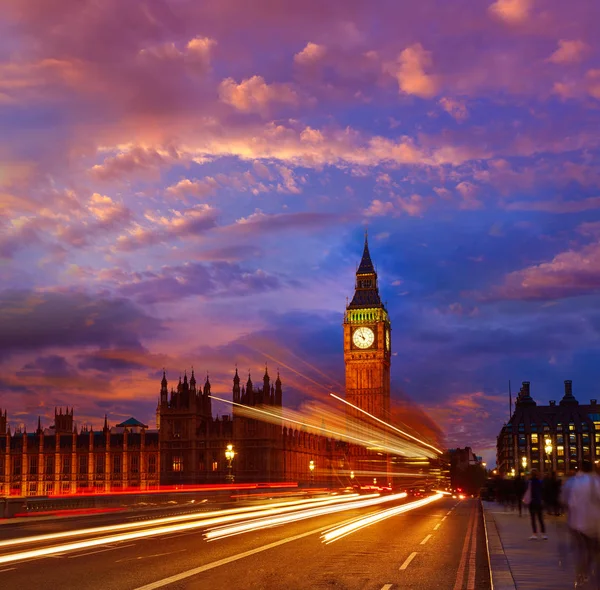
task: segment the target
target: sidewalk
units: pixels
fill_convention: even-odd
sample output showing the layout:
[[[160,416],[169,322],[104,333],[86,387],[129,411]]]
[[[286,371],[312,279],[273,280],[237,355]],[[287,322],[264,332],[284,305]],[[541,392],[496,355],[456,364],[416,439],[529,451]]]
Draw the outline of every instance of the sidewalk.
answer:
[[[518,510],[513,511],[493,502],[482,502],[485,521],[494,590],[563,590],[574,587],[575,577],[572,560],[567,552],[570,545],[564,517],[555,517],[545,516],[546,530],[549,540],[529,540],[531,533],[531,525],[528,511],[524,508],[523,517],[519,517]]]

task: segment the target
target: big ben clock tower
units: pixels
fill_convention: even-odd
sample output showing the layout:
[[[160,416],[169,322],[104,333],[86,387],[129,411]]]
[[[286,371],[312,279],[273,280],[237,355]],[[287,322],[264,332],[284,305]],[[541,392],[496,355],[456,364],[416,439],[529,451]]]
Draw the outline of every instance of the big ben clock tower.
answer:
[[[366,233],[364,249],[360,264],[356,272],[355,292],[351,302],[347,305],[344,318],[344,355],[346,378],[346,400],[351,403],[381,419],[389,419],[390,396],[391,325],[387,311],[380,298],[377,280],[377,274],[370,256]]]

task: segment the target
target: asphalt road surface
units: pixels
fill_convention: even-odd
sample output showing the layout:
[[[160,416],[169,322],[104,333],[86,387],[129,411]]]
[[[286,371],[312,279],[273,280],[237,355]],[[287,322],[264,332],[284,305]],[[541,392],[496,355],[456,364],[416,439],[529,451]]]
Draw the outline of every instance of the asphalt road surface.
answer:
[[[75,590],[102,589],[109,590],[202,589],[225,588],[267,590],[287,589],[464,590],[482,590],[491,588],[481,512],[478,500],[458,500],[445,497],[428,505],[379,521],[326,545],[320,536],[323,530],[381,510],[382,506],[359,509],[317,517],[210,541],[205,540],[206,527],[114,542],[108,541],[92,547],[67,549],[56,554],[0,563],[0,588],[20,588]],[[73,539],[0,549],[0,560],[7,554],[53,545],[63,546]],[[89,526],[96,526],[96,521],[90,519]]]

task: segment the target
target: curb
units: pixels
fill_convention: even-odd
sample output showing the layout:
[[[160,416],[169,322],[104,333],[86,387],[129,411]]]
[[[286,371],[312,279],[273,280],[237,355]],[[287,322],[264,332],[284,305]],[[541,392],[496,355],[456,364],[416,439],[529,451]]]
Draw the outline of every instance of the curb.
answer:
[[[482,504],[484,519],[484,529],[486,540],[486,546],[488,558],[488,563],[490,571],[491,585],[492,590],[516,590],[517,588],[498,532],[496,523],[493,517],[485,508]]]

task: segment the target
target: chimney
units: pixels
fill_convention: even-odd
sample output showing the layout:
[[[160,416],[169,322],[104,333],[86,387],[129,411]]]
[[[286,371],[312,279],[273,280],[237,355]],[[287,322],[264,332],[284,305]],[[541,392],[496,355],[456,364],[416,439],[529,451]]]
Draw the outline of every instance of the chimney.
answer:
[[[530,383],[529,381],[525,381],[523,382],[522,383],[522,397],[525,398],[530,397]]]
[[[554,400],[550,400],[550,406],[554,406],[556,405],[556,401]]]
[[[570,397],[573,395],[572,392],[572,380],[565,380],[564,383],[565,391],[565,395],[566,397]]]
[[[596,406],[597,404],[597,400],[595,399],[591,399],[591,404],[592,406]]]

